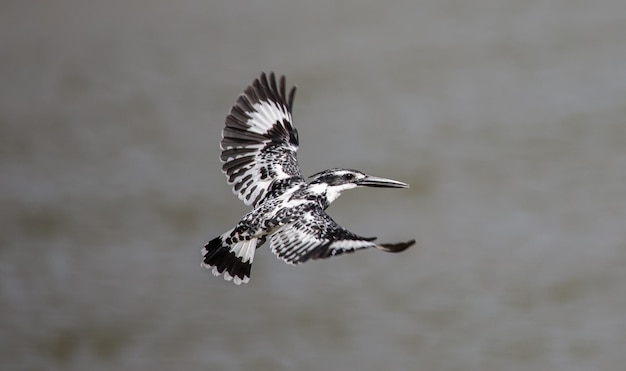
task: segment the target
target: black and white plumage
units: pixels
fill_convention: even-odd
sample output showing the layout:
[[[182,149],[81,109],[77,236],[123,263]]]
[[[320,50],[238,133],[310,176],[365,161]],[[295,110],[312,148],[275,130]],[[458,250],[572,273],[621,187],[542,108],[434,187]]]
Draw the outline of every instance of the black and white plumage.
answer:
[[[290,264],[298,264],[313,259],[319,259],[372,247],[388,252],[401,252],[414,244],[414,240],[393,244],[379,244],[374,242],[375,237],[363,237],[342,228],[324,210],[345,190],[361,186],[407,188],[408,184],[388,179],[370,176],[356,170],[335,168],[315,174],[308,184],[302,176],[297,160],[299,141],[297,130],[293,127],[291,114],[296,88],[292,87],[287,95],[284,75],[278,83],[273,73],[269,77],[263,73],[238,99],[226,119],[226,125],[222,132],[221,149],[222,169],[233,188],[233,192],[247,205],[252,205],[252,210],[242,218],[234,228],[210,241],[202,250],[203,266],[212,270],[214,275],[224,274],[225,279],[239,284],[248,282],[256,249],[268,241],[271,249],[279,258]]]

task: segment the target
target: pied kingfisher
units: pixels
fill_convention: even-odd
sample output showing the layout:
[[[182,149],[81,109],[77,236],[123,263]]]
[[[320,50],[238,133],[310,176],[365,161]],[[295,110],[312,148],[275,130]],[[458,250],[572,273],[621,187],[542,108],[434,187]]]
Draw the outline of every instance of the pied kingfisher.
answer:
[[[392,244],[380,244],[373,242],[376,238],[363,237],[342,228],[324,210],[345,190],[361,186],[399,188],[409,188],[407,183],[368,175],[356,170],[334,168],[314,174],[308,184],[302,176],[296,154],[299,143],[297,130],[293,127],[291,114],[296,88],[292,87],[286,96],[285,77],[281,76],[279,87],[272,72],[268,78],[264,72],[238,99],[226,119],[226,125],[222,132],[221,151],[222,169],[233,188],[233,192],[247,205],[252,205],[253,209],[241,219],[234,228],[208,242],[202,250],[203,259],[202,266],[211,269],[213,274],[217,276],[223,273],[226,280],[231,280],[238,285],[249,281],[255,250],[268,240],[272,251],[281,259],[290,264],[298,264],[313,259],[319,259],[372,247],[388,252],[400,252],[414,244],[415,240]]]

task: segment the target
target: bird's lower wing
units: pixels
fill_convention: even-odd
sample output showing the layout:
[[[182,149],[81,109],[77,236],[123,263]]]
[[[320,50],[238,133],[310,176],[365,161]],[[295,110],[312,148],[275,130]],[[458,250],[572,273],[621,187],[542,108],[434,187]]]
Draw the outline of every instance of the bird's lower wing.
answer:
[[[276,79],[273,73],[268,77],[264,74],[245,90],[231,110],[222,133],[221,148],[222,169],[227,177],[229,184],[233,185],[233,192],[247,205],[256,205],[270,193],[273,198],[289,185],[282,183],[305,182],[301,175],[296,155],[299,143],[297,131],[292,124],[291,110],[295,93],[295,86],[291,89],[288,96],[286,92],[284,75],[280,80],[280,85],[277,85]]]
[[[377,237],[363,237],[350,232],[339,225],[320,208],[314,208],[306,213],[302,218],[295,222],[282,227],[270,237],[270,245],[273,252],[281,259],[291,264],[297,264],[305,262],[311,259],[323,259],[333,256],[373,247],[385,252],[400,252],[414,244],[415,240],[401,243],[389,244],[378,244],[373,242]]]

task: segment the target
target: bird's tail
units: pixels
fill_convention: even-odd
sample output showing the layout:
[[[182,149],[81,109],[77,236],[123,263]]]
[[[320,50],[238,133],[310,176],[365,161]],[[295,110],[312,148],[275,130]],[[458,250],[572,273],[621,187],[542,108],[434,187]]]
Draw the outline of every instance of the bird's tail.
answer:
[[[224,273],[224,278],[229,281],[231,280],[236,284],[247,283],[250,278],[251,267],[257,245],[258,239],[255,238],[248,240],[230,244],[225,242],[230,240],[232,230],[209,241],[202,250],[203,259],[202,266],[212,270],[213,275],[218,276]]]

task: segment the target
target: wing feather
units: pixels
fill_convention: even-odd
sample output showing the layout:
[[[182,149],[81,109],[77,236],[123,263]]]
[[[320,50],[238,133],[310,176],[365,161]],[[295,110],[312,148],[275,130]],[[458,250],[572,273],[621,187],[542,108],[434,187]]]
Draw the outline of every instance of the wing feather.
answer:
[[[386,252],[397,252],[402,251],[414,244],[414,240],[406,242],[393,244],[378,244],[373,241],[377,238],[360,236],[349,231],[339,225],[318,206],[307,211],[302,218],[291,224],[285,225],[270,237],[270,245],[273,252],[281,259],[291,264],[297,264],[305,262],[311,259],[323,259],[333,256],[373,247]]]
[[[276,184],[285,185],[288,178],[296,182],[304,182],[297,160],[297,151],[299,144],[297,130],[293,127],[291,114],[296,88],[292,87],[287,96],[284,76],[280,77],[279,86],[273,73],[268,76],[263,72],[244,92],[238,99],[226,119],[226,123],[222,133],[221,148],[222,169],[233,188],[233,192],[247,205],[255,205],[266,197],[271,192],[274,197],[282,192],[271,187]]]

